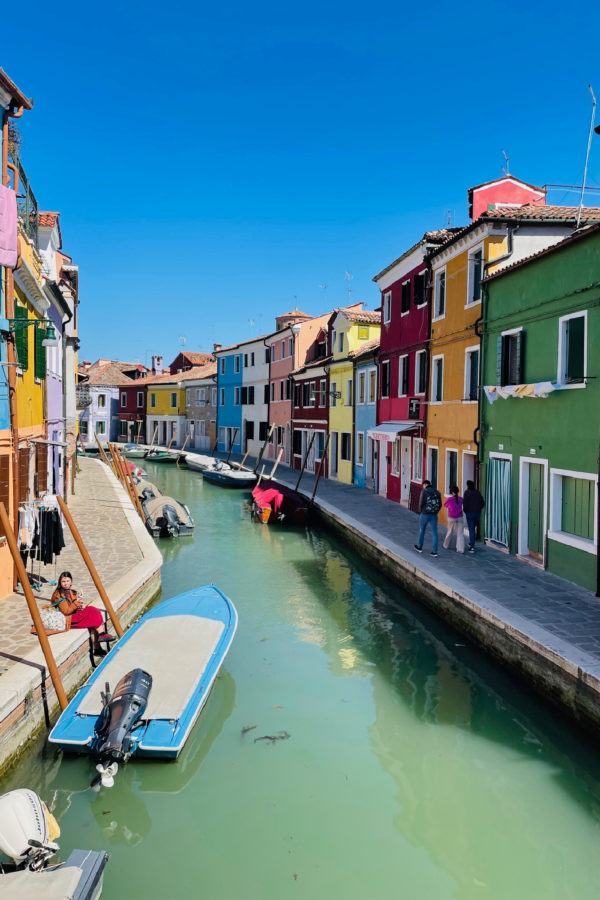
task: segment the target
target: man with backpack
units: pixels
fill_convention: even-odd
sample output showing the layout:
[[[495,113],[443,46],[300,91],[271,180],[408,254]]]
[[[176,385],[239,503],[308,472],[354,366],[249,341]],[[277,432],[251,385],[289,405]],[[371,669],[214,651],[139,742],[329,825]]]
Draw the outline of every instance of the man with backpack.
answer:
[[[438,514],[442,506],[442,500],[440,492],[432,486],[429,480],[423,481],[423,488],[421,492],[419,501],[420,523],[420,529],[418,543],[414,545],[417,552],[422,552],[425,532],[428,524],[431,525],[433,545],[431,556],[438,557]]]

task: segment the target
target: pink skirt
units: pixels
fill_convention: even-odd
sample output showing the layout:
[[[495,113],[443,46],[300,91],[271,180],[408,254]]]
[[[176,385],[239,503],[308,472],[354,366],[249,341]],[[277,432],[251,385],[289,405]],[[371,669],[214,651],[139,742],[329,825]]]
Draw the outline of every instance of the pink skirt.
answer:
[[[99,628],[103,626],[104,619],[100,610],[93,606],[89,606],[78,611],[71,616],[71,628]]]

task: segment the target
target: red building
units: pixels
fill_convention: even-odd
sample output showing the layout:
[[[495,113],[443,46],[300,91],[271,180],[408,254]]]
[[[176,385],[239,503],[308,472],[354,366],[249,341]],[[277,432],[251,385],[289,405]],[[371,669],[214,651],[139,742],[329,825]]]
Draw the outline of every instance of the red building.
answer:
[[[379,394],[377,412],[377,427],[369,431],[369,438],[376,443],[377,469],[375,473],[375,492],[415,509],[423,479],[425,451],[425,408],[427,388],[429,323],[430,319],[427,262],[426,255],[450,238],[459,229],[443,229],[426,233],[416,244],[373,278],[382,293],[379,380]]]
[[[292,458],[291,465],[299,470],[310,446],[306,467],[306,472],[315,472],[323,455],[329,419],[329,380],[328,365],[331,361],[331,356],[327,356],[327,328],[321,328],[307,351],[306,362],[292,373],[293,384],[292,435]],[[324,477],[328,476],[328,463],[326,459],[320,474]],[[311,444],[313,432],[314,438]]]
[[[131,443],[135,442],[146,443],[146,393],[147,387],[145,377],[133,381],[122,382],[117,385],[119,391],[118,400],[118,418],[119,422],[118,441]]]

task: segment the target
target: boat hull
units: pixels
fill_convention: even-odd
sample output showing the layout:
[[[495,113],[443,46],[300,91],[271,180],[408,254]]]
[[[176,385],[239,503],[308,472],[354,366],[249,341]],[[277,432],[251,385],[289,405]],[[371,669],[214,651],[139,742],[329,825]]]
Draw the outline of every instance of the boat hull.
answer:
[[[237,488],[251,488],[256,482],[256,476],[254,473],[232,470],[228,471],[209,469],[203,472],[203,478],[210,482],[224,487]]]
[[[294,490],[277,482],[265,479],[252,490],[253,510],[256,517],[264,523],[276,523],[286,525],[302,525],[306,523],[308,516],[308,501],[300,494]]]
[[[117,642],[63,712],[49,736],[49,741],[66,751],[87,753],[94,738],[94,729],[101,706],[100,695],[107,680],[113,688],[132,667],[133,661],[152,675],[153,685],[148,706],[144,714],[145,725],[138,730],[135,757],[177,758],[209,696],[215,679],[231,645],[237,626],[237,613],[231,601],[214,585],[206,585],[162,602],[144,616]]]

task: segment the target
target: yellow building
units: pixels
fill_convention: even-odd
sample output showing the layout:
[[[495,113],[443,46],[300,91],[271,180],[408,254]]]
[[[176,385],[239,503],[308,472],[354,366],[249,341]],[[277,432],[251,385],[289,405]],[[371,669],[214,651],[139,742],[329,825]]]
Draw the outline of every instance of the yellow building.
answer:
[[[148,441],[152,441],[159,446],[171,446],[175,448],[180,448],[185,440],[186,424],[186,412],[185,389],[181,384],[182,378],[181,374],[172,375],[167,374],[146,378],[143,383],[147,386],[146,405],[146,433]]]
[[[329,449],[329,477],[349,484],[353,483],[353,460],[354,456],[353,437],[354,429],[353,362],[349,354],[367,342],[380,336],[380,312],[362,311],[362,303],[349,308],[336,310],[329,319],[329,330],[332,359],[329,369],[329,384],[330,398],[329,421],[330,442]]]

